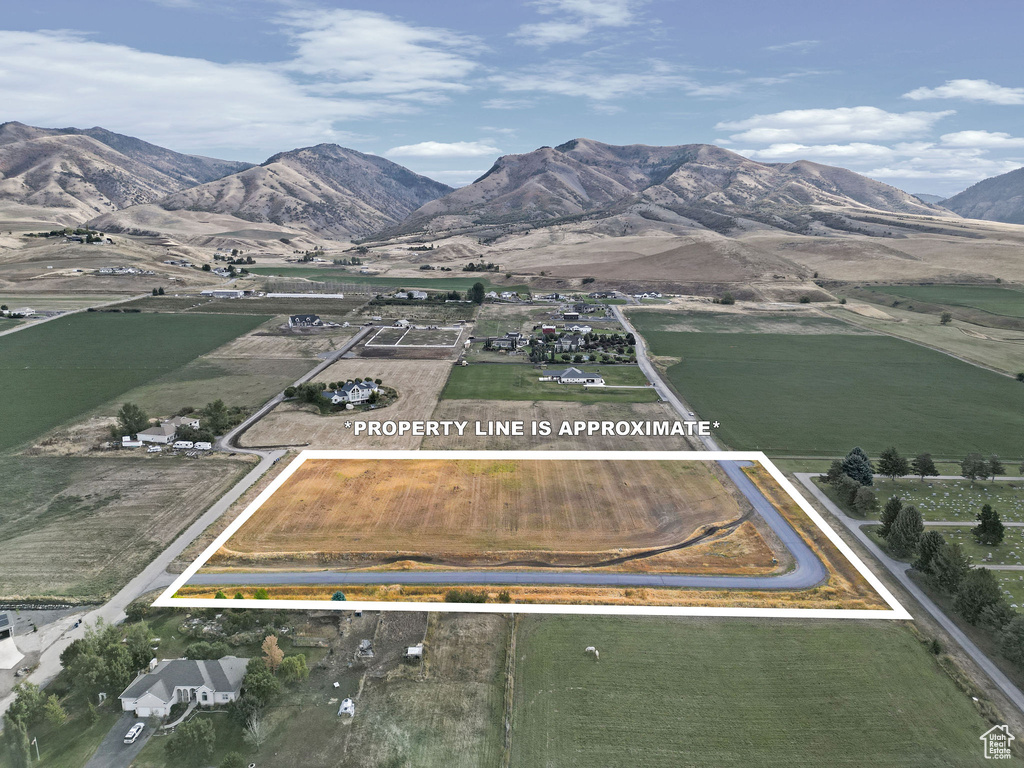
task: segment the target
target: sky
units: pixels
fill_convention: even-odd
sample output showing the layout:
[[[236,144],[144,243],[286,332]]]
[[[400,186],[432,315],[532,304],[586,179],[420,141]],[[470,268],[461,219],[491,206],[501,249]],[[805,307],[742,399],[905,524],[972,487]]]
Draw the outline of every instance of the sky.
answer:
[[[913,192],[949,196],[984,178],[1024,166],[1024,76],[1019,37],[1024,25],[1024,4],[1017,0],[808,2],[797,0],[691,2],[687,0],[531,0],[308,2],[293,0],[38,0],[8,4],[0,20],[0,119],[46,127],[101,127],[184,152],[259,163],[277,152],[327,142],[382,156],[455,187],[481,176],[498,157],[584,137],[612,144],[671,145],[711,142],[762,162],[812,161],[842,166]]]

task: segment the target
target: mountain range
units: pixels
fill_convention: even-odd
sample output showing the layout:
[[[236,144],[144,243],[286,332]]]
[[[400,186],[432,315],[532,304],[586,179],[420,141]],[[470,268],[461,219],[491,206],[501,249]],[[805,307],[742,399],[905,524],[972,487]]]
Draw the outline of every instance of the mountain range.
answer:
[[[88,222],[106,231],[142,232],[186,221],[190,228],[245,229],[256,223],[329,237],[382,239],[408,235],[436,238],[457,234],[486,235],[573,222],[592,222],[605,233],[626,233],[636,220],[674,231],[681,229],[712,230],[725,235],[750,229],[773,228],[806,235],[859,228],[849,217],[873,211],[946,217],[966,216],[1024,223],[1024,169],[982,182],[939,205],[845,169],[810,162],[760,163],[714,145],[697,144],[663,147],[640,145],[615,146],[583,138],[522,154],[501,156],[481,178],[456,190],[385,159],[328,143],[280,153],[257,165],[177,153],[138,139],[97,128],[43,129],[12,122],[0,125],[0,210],[42,209],[65,223]]]

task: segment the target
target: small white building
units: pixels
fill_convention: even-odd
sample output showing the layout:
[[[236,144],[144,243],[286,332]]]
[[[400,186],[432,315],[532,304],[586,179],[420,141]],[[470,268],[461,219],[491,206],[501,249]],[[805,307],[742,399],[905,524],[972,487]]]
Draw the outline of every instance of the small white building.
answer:
[[[134,712],[137,717],[167,717],[173,704],[194,702],[203,707],[221,706],[238,699],[249,659],[228,656],[218,660],[200,661],[177,659],[151,662],[149,671],[138,676],[119,697],[124,712]]]
[[[151,427],[138,433],[137,439],[142,442],[161,444],[170,444],[173,440],[178,427],[165,422],[159,425]]]

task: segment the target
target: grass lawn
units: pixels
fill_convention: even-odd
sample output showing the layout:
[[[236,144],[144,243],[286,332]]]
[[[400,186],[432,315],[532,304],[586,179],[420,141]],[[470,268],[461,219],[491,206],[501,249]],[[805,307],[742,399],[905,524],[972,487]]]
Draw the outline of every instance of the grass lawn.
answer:
[[[665,330],[673,323],[671,314],[635,312],[631,318],[655,355],[677,359],[666,368],[669,381],[703,418],[721,421],[720,438],[733,449],[760,449],[770,454],[838,456],[858,444],[873,456],[895,443],[908,453],[928,451],[938,457],[959,458],[971,450],[1016,458],[1023,451],[1019,436],[1024,430],[1024,385],[940,353],[890,337],[858,334],[793,333],[708,333]]]
[[[895,481],[875,476],[874,489],[881,504],[892,495],[898,495],[907,503],[916,506],[926,521],[961,521],[973,523],[983,504],[991,504],[1005,522],[1024,522],[1024,483],[978,481],[974,483],[966,480],[939,480],[929,479],[923,482],[917,479],[903,478]]]
[[[993,285],[898,285],[879,288],[881,292],[930,303],[973,308],[992,314],[1020,318],[1024,318],[1024,291]]]
[[[975,564],[984,565],[1024,565],[1024,528],[1006,528],[1003,542],[995,546],[982,545],[977,543],[971,532],[973,525],[966,525],[962,527],[939,526],[925,529],[939,531],[949,543],[959,543]],[[991,555],[991,560],[986,559]]]
[[[82,313],[62,318],[0,338],[0,388],[6,394],[0,403],[0,451],[20,445],[61,424],[77,418],[129,390],[164,375],[268,320],[266,316],[197,316],[154,314]]]
[[[1024,613],[1024,572],[1018,571],[999,571],[997,570],[992,572],[999,583],[1005,597],[1012,607]]]
[[[529,293],[529,287],[524,284],[510,284],[502,280],[492,281],[496,273],[470,273],[469,277],[460,276],[442,277],[427,276],[393,277],[359,274],[347,271],[343,268],[306,267],[253,267],[248,270],[255,275],[301,278],[317,281],[400,288],[418,288],[426,290],[443,291],[457,290],[466,291],[478,282],[484,283],[485,290],[511,291]]]
[[[518,635],[511,766],[574,766],[743,766],[964,766],[985,764],[977,738],[990,727],[917,639],[900,624],[881,622],[779,621],[732,619],[672,619],[564,617],[525,617]],[[582,651],[590,643],[600,649],[600,662]]]
[[[205,718],[214,724],[216,736],[214,756],[204,765],[217,766],[230,751],[238,752],[248,759],[246,763],[256,760],[259,764],[258,754],[243,741],[242,729],[227,712],[200,712],[196,717]],[[153,736],[132,763],[132,768],[170,768],[177,765],[169,760],[166,751],[166,745],[170,737],[162,733]]]
[[[659,398],[653,388],[646,387],[647,381],[638,366],[619,366],[580,364],[587,371],[600,370],[608,385],[624,385],[645,387],[641,389],[586,389],[581,385],[564,385],[553,382],[540,382],[541,371],[532,366],[477,363],[464,367],[454,367],[442,395],[442,399],[521,400],[532,401],[548,400],[587,403],[612,402],[656,402]],[[559,366],[549,366],[549,370],[560,370]],[[566,362],[565,367],[576,365]]]
[[[64,725],[56,727],[43,724],[29,729],[29,739],[36,738],[39,744],[40,762],[35,762],[35,747],[31,749],[32,765],[41,768],[82,768],[92,755],[122,714],[114,708],[120,705],[116,700],[98,709],[99,716],[94,724],[89,722],[84,708],[72,714]],[[0,759],[0,765],[8,765]]]

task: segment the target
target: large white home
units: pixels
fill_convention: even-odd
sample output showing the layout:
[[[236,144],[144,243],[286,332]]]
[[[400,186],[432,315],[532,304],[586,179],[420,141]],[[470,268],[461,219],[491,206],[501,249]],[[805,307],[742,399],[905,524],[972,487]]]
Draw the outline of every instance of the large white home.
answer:
[[[545,377],[540,377],[540,381],[553,381],[563,384],[577,384],[604,385],[603,377],[598,373],[588,373],[575,367],[571,367],[563,371],[555,371],[548,373]]]
[[[328,399],[335,405],[345,403],[359,404],[367,401],[373,392],[378,390],[378,385],[372,381],[364,381],[362,382],[348,382],[343,386],[336,390],[323,392],[322,396]]]
[[[151,665],[150,671],[139,675],[119,697],[124,712],[134,712],[137,717],[166,717],[174,704],[194,702],[203,707],[221,706],[239,698],[247,664],[249,659],[230,656],[208,662],[183,659],[164,660]]]
[[[177,416],[161,422],[158,426],[154,426],[142,431],[137,434],[137,441],[162,444],[169,444],[173,442],[178,429],[184,426],[198,429],[200,425],[200,420],[190,416]]]

